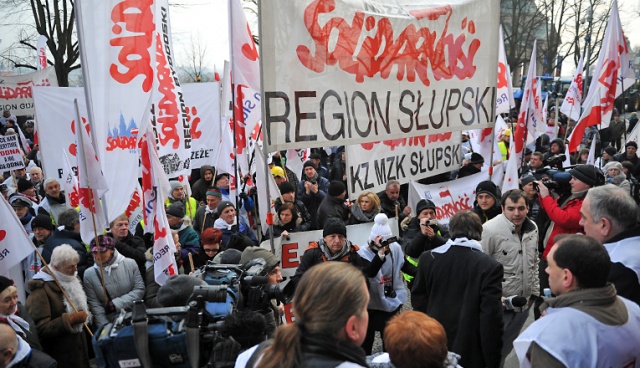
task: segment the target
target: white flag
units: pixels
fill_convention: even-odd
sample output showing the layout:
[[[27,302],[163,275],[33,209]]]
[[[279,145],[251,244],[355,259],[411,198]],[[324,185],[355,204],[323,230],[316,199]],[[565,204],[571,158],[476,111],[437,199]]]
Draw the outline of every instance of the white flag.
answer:
[[[47,68],[47,52],[46,54],[47,47],[46,42],[47,44],[47,37],[43,35],[40,35],[37,40],[36,51],[36,62],[37,70],[41,70]]]
[[[76,176],[73,172],[67,153],[63,151],[63,155],[62,160],[63,164],[62,171],[63,189],[65,193],[66,203],[69,208],[76,208],[79,204],[79,194],[78,181]]]
[[[584,55],[582,55],[579,61],[570,86],[564,98],[560,111],[566,115],[571,119],[575,121],[579,120],[581,109],[583,93],[583,75]]]
[[[0,222],[0,268],[3,274],[14,266],[18,264],[26,257],[34,251],[33,244],[12,207],[3,196],[0,196],[0,218],[3,218]]]
[[[595,163],[596,142],[598,140],[594,139],[593,138],[589,153],[588,158],[586,164],[594,165]]]
[[[499,30],[499,42],[498,65],[498,76],[496,102],[496,114],[509,113],[511,108],[515,107],[515,101],[514,99],[510,68],[507,62],[506,54],[504,44],[503,29],[501,24]]]
[[[266,164],[263,153],[260,149],[257,149],[255,154],[256,164],[256,177],[258,185],[256,187],[258,193],[259,211],[263,234],[266,234],[269,227],[266,222],[268,212],[274,212],[274,202],[276,198],[280,197],[280,192],[275,180],[271,174],[265,177],[265,170]],[[267,182],[268,180],[269,192],[267,192]]]
[[[535,81],[536,77],[536,60],[537,44],[535,40],[534,43],[531,56],[521,104],[517,122],[516,132],[512,132],[513,137],[513,144],[516,149],[510,153],[515,154],[520,158],[524,150],[526,138],[525,133],[530,122],[534,117],[535,111],[536,109],[535,104],[537,84]]]
[[[520,163],[517,159],[517,155],[515,153],[515,147],[513,143],[513,135],[512,133],[510,146],[511,148],[511,152],[506,166],[506,170],[501,187],[503,193],[510,190],[519,188],[518,177],[518,168]]]

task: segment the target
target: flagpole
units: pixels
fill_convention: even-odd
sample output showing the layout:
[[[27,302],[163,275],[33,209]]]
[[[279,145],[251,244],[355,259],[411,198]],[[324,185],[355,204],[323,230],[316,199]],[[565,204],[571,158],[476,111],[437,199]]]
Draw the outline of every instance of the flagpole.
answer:
[[[81,150],[84,149],[83,135],[81,129],[83,129],[78,103],[77,99],[74,99],[74,105],[76,113],[76,131],[78,143],[77,150]],[[98,245],[98,235],[94,212],[95,212],[93,192],[90,185],[87,185],[87,190],[89,198],[89,204],[93,226],[94,232],[94,240],[96,245]],[[105,304],[108,303],[108,298],[104,278],[102,263],[101,259],[99,257],[98,261],[100,270],[101,282],[103,290],[105,300]],[[78,169],[79,181],[83,180],[80,177],[81,174],[86,175],[86,173],[82,173]],[[86,157],[82,154],[81,159],[86,161]],[[87,166],[85,161],[84,165],[85,169]],[[79,183],[79,187],[83,184]]]
[[[627,129],[625,115],[626,107],[625,98],[626,92],[624,86],[624,75],[621,79],[622,95],[622,110],[621,114],[624,125],[624,141],[626,145],[627,135]]]
[[[236,198],[235,202],[236,208],[236,219],[239,230],[240,224],[240,207],[242,204],[241,198],[239,201],[239,175],[237,155],[237,137],[236,133],[237,125],[236,107],[235,76],[235,72],[233,66],[234,55],[233,50],[233,43],[231,40],[230,44],[231,74],[231,87],[232,109],[233,133],[234,169]],[[228,0],[229,22],[228,21],[230,39],[233,40],[233,26],[232,22],[233,16],[232,14],[233,10],[233,6],[230,2],[234,0]],[[246,137],[244,137],[245,141]]]
[[[55,282],[62,292],[64,297],[67,301],[76,314],[78,311],[76,307],[60,283],[55,273],[47,263],[43,257],[40,251],[34,246],[36,252],[42,263],[46,267],[51,271],[51,275]],[[90,336],[93,336],[93,334],[87,323],[83,321],[83,324]]]
[[[493,174],[493,156],[495,152],[495,143],[496,145],[495,138],[495,121],[491,132],[491,147],[489,161],[489,171],[490,179],[492,178]],[[515,134],[515,132],[512,133]]]
[[[268,200],[267,204],[271,204],[270,190],[268,176],[271,175],[268,164],[265,159],[268,157],[267,146],[267,142],[269,142],[268,134],[263,123],[261,124],[263,144],[262,148],[263,150],[263,157],[265,161],[264,166],[266,182],[266,193]],[[261,97],[264,96],[264,81],[263,46],[263,42],[259,42],[259,46],[260,54],[259,58],[260,72],[261,112],[263,117],[266,110],[265,99]],[[262,2],[258,1],[258,21],[260,33],[262,36],[264,34],[263,29],[262,14]],[[274,239],[274,236],[270,236],[269,240],[272,253],[276,255]],[[270,235],[273,235],[273,221],[268,221]],[[267,213],[267,221],[270,217],[271,209],[269,206]],[[283,168],[286,177],[286,164]],[[283,202],[281,195],[281,202]]]

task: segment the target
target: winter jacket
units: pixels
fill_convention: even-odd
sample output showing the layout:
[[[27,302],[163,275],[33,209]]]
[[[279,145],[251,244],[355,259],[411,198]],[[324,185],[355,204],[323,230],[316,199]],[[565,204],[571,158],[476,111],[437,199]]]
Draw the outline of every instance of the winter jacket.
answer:
[[[60,213],[70,208],[66,204],[66,198],[64,192],[61,193],[58,199],[46,195],[42,201],[39,205],[38,210],[38,214],[43,214],[48,216],[52,219],[54,224],[57,224],[58,217]]]
[[[200,178],[193,185],[191,189],[191,195],[198,203],[202,202],[206,202],[206,192],[208,187],[214,186],[215,175],[214,175],[214,168],[209,165],[202,165],[200,168]],[[204,180],[204,175],[207,170],[212,172],[212,179],[208,182]]]
[[[496,200],[495,206],[485,211],[476,203],[474,203],[474,206],[471,211],[475,213],[480,217],[481,221],[483,224],[488,221],[492,219],[498,215],[502,213],[502,211],[499,203]]]
[[[26,306],[30,314],[35,321],[44,352],[48,354],[58,362],[59,367],[84,368],[89,366],[88,345],[84,327],[80,325],[71,325],[69,319],[70,312],[61,290],[46,268],[27,284],[31,293],[27,299]],[[78,310],[89,311],[76,304]]]
[[[561,205],[550,195],[543,198],[540,197],[540,202],[544,210],[548,216],[551,222],[544,230],[540,232],[540,238],[546,238],[549,227],[553,227],[544,246],[544,251],[541,259],[545,260],[554,243],[555,236],[562,234],[568,234],[583,233],[583,228],[579,223],[582,217],[580,211],[587,191],[577,196],[573,195],[567,199],[565,203]]]
[[[274,238],[280,237],[283,232],[286,231],[289,233],[293,233],[298,232],[305,231],[307,230],[301,230],[300,226],[302,223],[301,219],[298,217],[297,213],[293,213],[291,221],[287,224],[283,224],[277,214],[274,219],[273,228],[273,234]],[[270,239],[271,235],[269,231],[263,240]]]
[[[121,255],[115,250],[112,259],[102,265],[105,285],[108,297],[117,311],[107,314],[105,310],[106,301],[101,281],[101,273],[97,264],[85,272],[84,279],[84,286],[90,308],[94,317],[94,323],[95,327],[100,327],[109,322],[124,308],[131,308],[135,300],[142,300],[144,296],[145,290],[144,282],[135,261]]]
[[[606,178],[606,182],[611,184],[614,185],[618,186],[623,189],[627,192],[631,194],[631,185],[629,181],[627,180],[626,176],[622,171],[620,174],[614,177],[609,177],[607,174]]]
[[[53,250],[56,247],[63,244],[69,244],[73,249],[77,251],[79,256],[78,269],[78,275],[82,278],[86,269],[87,269],[93,265],[93,259],[89,254],[86,247],[82,242],[80,235],[80,233],[68,230],[55,230],[46,241],[43,247],[42,255],[48,265],[50,261]]]
[[[407,206],[405,199],[400,196],[397,200],[393,201],[388,197],[385,191],[377,193],[380,200],[381,209],[382,213],[386,214],[388,218],[392,218],[396,217],[396,206],[397,208],[397,212],[399,216],[398,221],[400,223],[408,216],[403,213],[404,208]]]
[[[422,253],[440,246],[446,243],[450,236],[446,229],[438,225],[434,225],[435,229],[435,237],[431,239],[422,233],[420,229],[420,223],[418,217],[415,217],[410,220],[409,226],[403,237],[403,246],[405,255],[412,258],[417,262],[418,259]]]
[[[311,217],[312,229],[318,229],[321,225],[317,220],[319,206],[327,194],[328,193],[329,181],[325,178],[321,177],[317,177],[318,189],[317,193],[313,193],[311,190],[307,195],[304,184],[308,179],[305,176],[298,185],[298,191],[296,194],[296,198],[302,202],[308,211]]]
[[[348,208],[344,204],[344,200],[330,196],[326,196],[320,205],[318,209],[317,220],[319,227],[322,228],[327,219],[332,218],[337,218],[341,220],[346,223],[348,219],[349,212]]]
[[[525,218],[522,228],[522,237],[515,233],[516,226],[502,213],[484,224],[481,243],[484,252],[503,265],[504,275],[502,282],[502,295],[506,297],[518,295],[528,298],[532,295],[540,296],[540,289],[538,263],[539,263],[538,244],[538,230],[536,224],[528,218]]]
[[[186,198],[180,201],[176,200],[171,197],[169,197],[165,203],[167,207],[171,204],[175,202],[182,202],[184,206],[185,210],[185,214],[190,218],[193,219],[199,206],[197,202],[193,197],[189,196],[186,197]]]
[[[298,227],[300,232],[312,230],[311,216],[308,211],[304,204],[299,200],[295,199],[293,203],[295,205],[297,212],[297,222],[299,222]],[[282,204],[281,198],[279,196],[274,202],[274,206],[276,213]]]
[[[241,245],[242,249],[238,249],[237,245],[234,245],[234,248],[242,251],[246,246],[250,246],[249,240],[255,246],[259,246],[259,243],[255,235],[252,230],[247,227],[243,222],[240,222],[240,225],[234,224],[230,225],[220,218],[215,221],[214,227],[220,229],[222,232],[222,240],[220,246],[222,250],[228,249],[233,234],[238,232],[246,236],[249,241],[246,241],[244,245]]]
[[[603,244],[611,259],[612,265],[609,277],[609,280],[615,287],[617,295],[624,297],[640,305],[640,253],[638,250],[638,244],[640,244],[640,225],[620,233],[608,240]]]
[[[214,222],[218,218],[217,209],[210,210],[207,205],[199,207],[193,220],[193,229],[200,235],[205,229],[213,227]]]
[[[180,257],[185,273],[189,273],[191,270],[190,263],[188,259],[189,253],[196,254],[200,247],[200,241],[198,233],[190,226],[187,225],[182,222],[178,230],[179,241],[181,246],[180,253]]]

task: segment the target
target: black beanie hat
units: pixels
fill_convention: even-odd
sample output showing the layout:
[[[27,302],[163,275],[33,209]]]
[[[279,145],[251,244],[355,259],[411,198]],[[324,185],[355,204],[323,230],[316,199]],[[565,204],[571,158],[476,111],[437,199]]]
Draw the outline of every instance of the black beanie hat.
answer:
[[[181,218],[185,217],[185,208],[182,202],[173,202],[166,210],[166,214],[169,215],[179,218]]]
[[[338,234],[342,235],[346,237],[346,227],[343,221],[339,218],[331,217],[326,220],[323,227],[323,237],[334,234]]]
[[[474,151],[471,155],[470,164],[483,164],[484,162],[484,157],[479,154],[475,152]]]
[[[630,141],[625,144],[625,149],[630,146],[632,146],[636,148],[637,150],[638,148],[638,144],[634,141]]]
[[[485,193],[491,195],[497,202],[498,200],[497,186],[491,181],[489,180],[486,181],[480,182],[476,188],[476,199],[479,194]]]
[[[0,276],[0,293],[4,292],[3,291],[9,287],[14,285],[14,284],[13,280],[3,276]]]
[[[17,186],[18,192],[22,193],[24,191],[34,187],[34,184],[30,181],[26,179],[22,178],[20,178],[19,180],[18,178]]]
[[[613,156],[617,153],[615,148],[610,146],[608,148],[607,146],[604,150],[609,156]]]
[[[331,181],[329,186],[328,189],[328,195],[333,197],[337,197],[344,193],[346,191],[346,187],[344,183],[342,181],[334,180],[332,181]]]
[[[46,215],[42,214],[39,214],[32,220],[31,225],[32,229],[41,228],[43,228],[50,231],[53,231],[54,227],[54,226],[50,217]]]
[[[313,170],[317,170],[316,166],[315,165],[311,160],[306,160],[308,161],[305,161],[303,165],[303,169],[307,167],[311,167],[315,169]]]
[[[585,164],[583,165],[578,165],[573,168],[569,172],[572,176],[586,184],[592,187],[600,185],[604,182],[604,176],[600,170],[594,166]]]
[[[225,208],[229,207],[233,207],[235,210],[235,205],[230,201],[221,201],[218,205],[216,209],[217,214],[219,215],[223,212]]]
[[[290,192],[295,192],[295,189],[292,183],[284,181],[280,184],[279,189],[281,194],[292,193]]]
[[[416,215],[420,215],[421,212],[426,209],[431,209],[436,210],[436,206],[435,205],[431,200],[422,199],[417,203],[416,208]]]

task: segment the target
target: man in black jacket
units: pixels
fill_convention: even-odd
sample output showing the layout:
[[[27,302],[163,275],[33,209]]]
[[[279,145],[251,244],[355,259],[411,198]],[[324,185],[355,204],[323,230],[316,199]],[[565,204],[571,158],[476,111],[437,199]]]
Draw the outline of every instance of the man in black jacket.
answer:
[[[348,218],[349,214],[349,209],[345,204],[346,188],[343,182],[335,180],[330,183],[327,194],[321,203],[318,209],[317,219],[319,227],[322,228],[327,219],[332,218],[337,218],[345,222]]]
[[[391,180],[387,182],[385,191],[378,193],[382,212],[386,214],[388,218],[398,217],[398,223],[401,223],[411,212],[411,207],[406,205],[405,199],[400,196],[400,183],[396,180]]]
[[[110,223],[110,231],[105,234],[117,240],[115,247],[117,251],[125,257],[133,259],[137,264],[142,275],[144,275],[146,270],[145,264],[146,260],[145,254],[146,248],[144,240],[132,234],[129,230],[129,218],[123,214]]]
[[[65,227],[61,230],[55,230],[53,234],[47,239],[43,247],[42,255],[46,262],[49,264],[54,247],[64,244],[68,244],[79,254],[78,271],[78,275],[82,278],[86,269],[92,266],[94,262],[92,257],[90,257],[86,247],[83,243],[80,235],[79,214],[75,209],[68,209],[59,214],[58,220],[58,225]]]
[[[413,308],[432,317],[442,324],[447,334],[448,350],[461,355],[460,365],[466,367],[499,367],[501,359],[503,324],[501,297],[502,290],[503,266],[484,253],[479,242],[483,229],[479,217],[471,211],[460,211],[451,218],[449,228],[452,238],[443,245],[421,255],[418,268],[411,294]]]
[[[637,223],[637,217],[632,215],[638,212],[638,208],[635,202],[628,192],[621,188],[613,185],[606,185],[590,189],[582,204],[581,211],[582,218],[581,224],[584,228],[585,234],[595,239],[605,247],[610,256],[612,265],[608,281],[614,285],[618,295],[633,301],[640,305],[640,284],[639,280],[640,270],[640,227]]]

